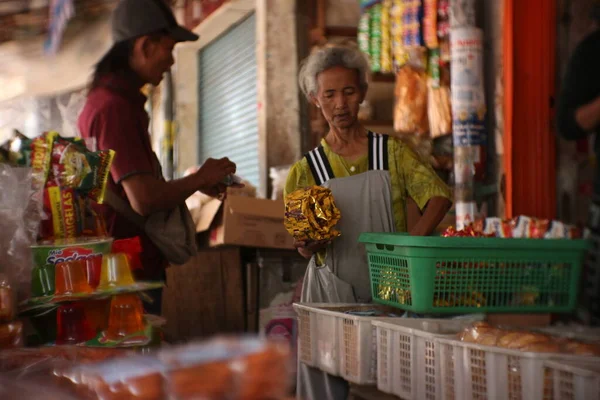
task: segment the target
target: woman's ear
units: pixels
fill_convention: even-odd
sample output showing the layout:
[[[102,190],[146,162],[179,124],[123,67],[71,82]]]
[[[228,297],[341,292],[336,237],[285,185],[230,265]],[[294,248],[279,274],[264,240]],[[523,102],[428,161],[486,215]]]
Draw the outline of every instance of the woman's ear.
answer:
[[[321,107],[317,99],[314,95],[310,95],[310,102],[318,108],[322,108]]]

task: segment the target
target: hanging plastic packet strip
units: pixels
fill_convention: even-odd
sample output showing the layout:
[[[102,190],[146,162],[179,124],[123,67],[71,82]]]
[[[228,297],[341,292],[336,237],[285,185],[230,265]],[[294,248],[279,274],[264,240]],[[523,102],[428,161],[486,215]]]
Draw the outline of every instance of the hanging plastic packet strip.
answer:
[[[79,139],[69,139],[63,138],[55,134],[53,137],[53,145],[51,155],[50,174],[50,178],[57,186],[75,189],[81,194],[86,196],[99,203],[103,202],[111,165],[115,154],[113,150],[92,152],[87,149],[83,141]]]
[[[31,143],[31,158],[32,178],[34,187],[39,188],[43,187],[47,181],[50,169],[53,143],[56,133],[50,132],[42,135],[33,139]]]
[[[287,231],[299,241],[312,240],[317,241],[330,240],[342,234],[334,228],[341,216],[339,210],[336,206],[331,192],[329,189],[318,186],[314,186],[305,189],[301,189],[289,194],[286,198],[286,206],[284,223]]]
[[[85,211],[85,204],[82,198],[72,189],[52,185],[45,188],[43,192],[43,208],[48,218],[42,220],[40,226],[40,237],[43,239],[58,239],[75,238],[81,236],[84,229]]]

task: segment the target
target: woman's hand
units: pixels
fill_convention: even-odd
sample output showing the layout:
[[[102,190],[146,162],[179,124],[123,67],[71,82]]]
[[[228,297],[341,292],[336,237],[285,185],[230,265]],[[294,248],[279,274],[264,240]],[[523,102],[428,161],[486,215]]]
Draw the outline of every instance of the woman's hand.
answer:
[[[326,248],[331,242],[330,240],[325,240],[323,241],[294,241],[294,245],[302,256],[307,259],[311,258],[314,254],[321,250]]]

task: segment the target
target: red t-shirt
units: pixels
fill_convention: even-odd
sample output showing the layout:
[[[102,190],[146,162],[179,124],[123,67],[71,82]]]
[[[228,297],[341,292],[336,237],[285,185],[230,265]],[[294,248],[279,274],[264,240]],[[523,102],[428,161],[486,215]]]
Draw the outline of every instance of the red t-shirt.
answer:
[[[98,150],[114,149],[115,155],[108,184],[108,188],[127,201],[127,197],[121,185],[124,179],[137,174],[153,174],[160,167],[157,157],[152,149],[148,130],[149,118],[144,108],[146,99],[139,89],[128,80],[120,77],[110,77],[103,80],[101,85],[91,90],[78,120],[78,127],[83,138],[87,140],[94,139]],[[136,272],[138,279],[158,280],[163,278],[164,269],[168,264],[160,252],[143,231],[109,206],[95,204],[95,208],[105,219],[109,233],[116,239],[140,236],[143,252],[140,259],[145,270]]]

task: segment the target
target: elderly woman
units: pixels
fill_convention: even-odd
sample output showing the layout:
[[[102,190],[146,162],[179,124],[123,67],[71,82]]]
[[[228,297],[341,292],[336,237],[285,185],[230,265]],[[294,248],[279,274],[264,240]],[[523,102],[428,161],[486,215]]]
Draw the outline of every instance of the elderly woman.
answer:
[[[329,187],[341,212],[341,219],[338,225],[342,235],[330,243],[314,242],[297,242],[296,246],[301,255],[311,260],[304,281],[302,301],[313,302],[371,302],[370,280],[364,247],[359,245],[358,238],[362,232],[407,232],[406,203],[411,198],[420,208],[419,219],[410,230],[411,235],[430,235],[451,207],[450,190],[429,166],[402,142],[391,137],[371,132],[358,121],[358,112],[367,92],[368,63],[362,53],[349,47],[329,47],[312,54],[304,63],[300,72],[300,86],[309,101],[321,110],[329,126],[329,131],[317,148],[311,151],[291,168],[286,184],[286,194],[298,189],[314,185]],[[332,377],[301,364],[299,370],[298,395],[303,399],[345,399],[347,395],[347,384],[339,378]]]

